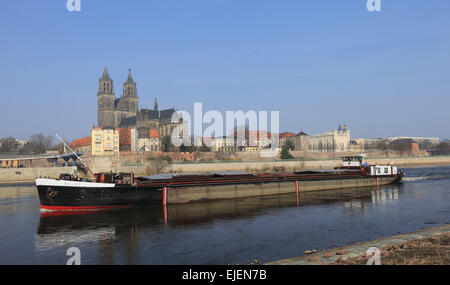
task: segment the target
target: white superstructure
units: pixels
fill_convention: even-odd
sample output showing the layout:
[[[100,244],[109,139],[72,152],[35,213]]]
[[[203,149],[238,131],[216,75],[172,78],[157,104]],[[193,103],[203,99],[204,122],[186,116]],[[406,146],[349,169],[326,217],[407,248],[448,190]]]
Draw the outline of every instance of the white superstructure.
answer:
[[[398,172],[398,168],[395,166],[382,166],[376,165],[370,167],[370,174],[374,176],[392,175],[396,175]]]

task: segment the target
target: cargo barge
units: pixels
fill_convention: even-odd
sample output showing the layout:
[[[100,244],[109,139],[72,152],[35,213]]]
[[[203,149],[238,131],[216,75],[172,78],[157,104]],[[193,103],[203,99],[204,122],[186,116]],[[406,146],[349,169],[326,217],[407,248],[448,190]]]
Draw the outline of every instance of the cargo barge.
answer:
[[[384,185],[401,180],[405,173],[394,166],[383,166],[363,164],[363,156],[351,156],[343,158],[342,166],[334,170],[320,171],[300,171],[289,173],[265,173],[259,174],[218,172],[192,175],[180,174],[135,177],[132,173],[117,173],[107,172],[95,174],[95,182],[68,175],[63,175],[58,179],[37,178],[36,182],[41,208],[45,210],[97,210],[128,207],[143,205],[162,205],[236,198],[294,193],[298,194],[302,192],[357,187]]]

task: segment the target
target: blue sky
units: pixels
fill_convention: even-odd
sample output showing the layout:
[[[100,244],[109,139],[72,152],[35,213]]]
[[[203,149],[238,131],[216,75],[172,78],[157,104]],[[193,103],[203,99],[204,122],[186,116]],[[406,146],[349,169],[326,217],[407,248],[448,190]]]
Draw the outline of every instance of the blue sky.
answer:
[[[87,136],[91,127],[97,123],[97,85],[106,64],[114,83],[116,96],[122,95],[122,86],[130,67],[137,85],[141,107],[152,107],[154,98],[158,98],[160,108],[174,108],[192,111],[194,102],[202,102],[205,110],[269,110],[280,110],[280,131],[303,131],[314,134],[332,130],[341,122],[349,125],[353,137],[419,136],[450,137],[450,19],[450,0],[382,0],[382,12],[367,12],[365,0],[332,1],[328,0],[178,0],[113,1],[81,0],[81,12],[67,12],[65,0],[32,1],[4,0],[0,2],[0,96],[3,103],[0,114],[0,137],[28,138],[33,133],[59,134],[69,139]]]

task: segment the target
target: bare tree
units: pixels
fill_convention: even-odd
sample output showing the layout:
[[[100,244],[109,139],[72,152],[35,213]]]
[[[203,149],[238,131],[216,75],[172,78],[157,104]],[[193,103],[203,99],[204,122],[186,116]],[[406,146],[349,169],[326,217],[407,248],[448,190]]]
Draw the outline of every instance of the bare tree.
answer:
[[[171,140],[171,136],[163,136],[161,142],[162,152],[167,152],[174,151],[174,147],[175,148],[172,144]]]
[[[431,140],[424,140],[419,142],[419,148],[420,150],[429,149],[435,146]]]
[[[295,149],[295,147],[294,140],[291,138],[287,138],[282,147],[286,147],[287,149],[291,151]]]
[[[24,145],[22,152],[25,153],[32,153],[36,154],[45,153],[51,146],[53,141],[53,137],[51,136],[46,136],[42,133],[38,134],[35,134],[31,136],[29,141]]]
[[[391,146],[389,142],[386,140],[382,140],[376,144],[375,148],[384,152],[386,156],[388,156],[390,149],[391,151]]]
[[[15,138],[11,137],[5,137],[7,138],[2,138],[0,141],[0,152],[3,153],[11,153],[18,152],[19,150],[19,144]]]
[[[145,170],[148,176],[149,175],[157,174],[161,173],[164,168],[169,164],[169,160],[164,158],[165,157],[160,157],[156,158],[153,158],[149,160],[145,167]]]
[[[222,151],[220,151],[216,152],[216,159],[220,161],[221,160],[228,160],[235,155],[235,153],[234,151],[224,150]]]

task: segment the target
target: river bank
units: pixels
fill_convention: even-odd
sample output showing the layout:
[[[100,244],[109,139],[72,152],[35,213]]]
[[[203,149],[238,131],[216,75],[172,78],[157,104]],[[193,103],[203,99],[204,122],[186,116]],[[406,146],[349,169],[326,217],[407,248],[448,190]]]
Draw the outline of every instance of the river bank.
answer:
[[[411,233],[398,235],[343,247],[337,247],[330,250],[318,252],[314,250],[307,250],[303,256],[267,263],[267,265],[365,265],[374,255],[376,250],[369,254],[368,249],[373,248],[379,249],[380,265],[420,265],[431,264],[450,265],[450,225],[448,224],[443,226],[435,227]]]

